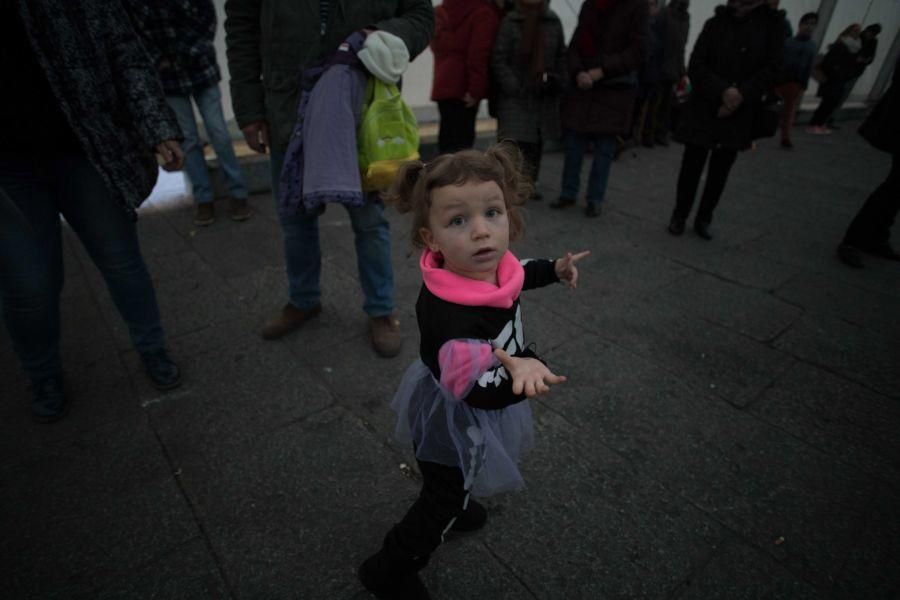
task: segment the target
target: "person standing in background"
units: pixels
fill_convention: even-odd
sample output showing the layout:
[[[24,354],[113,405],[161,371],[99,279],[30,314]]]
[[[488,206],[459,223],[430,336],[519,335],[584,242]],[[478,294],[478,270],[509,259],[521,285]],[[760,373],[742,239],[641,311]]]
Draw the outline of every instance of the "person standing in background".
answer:
[[[587,188],[585,217],[597,217],[606,192],[610,169],[617,149],[617,137],[630,131],[637,90],[638,74],[644,56],[648,9],[647,0],[586,0],[581,7],[576,28],[567,51],[569,81],[561,103],[564,153],[564,163],[560,198],[549,206],[555,209],[567,208],[575,205],[579,189],[582,163],[588,144],[593,144],[593,160]]]
[[[782,17],[762,0],[731,0],[728,5],[717,7],[714,16],[706,22],[692,52],[689,68],[693,89],[675,138],[685,146],[678,179],[676,202],[668,229],[672,235],[681,235],[693,207],[701,176],[708,160],[707,177],[700,204],[694,219],[694,232],[702,238],[711,241],[710,224],[738,152],[750,148],[754,138],[754,124],[764,94],[771,89],[781,64],[784,41]]]
[[[365,2],[338,2],[334,0],[226,0],[226,44],[235,117],[250,148],[263,154],[271,149],[270,164],[274,202],[279,198],[278,187],[286,152],[296,121],[302,71],[333,55],[350,34],[358,31],[366,35],[375,28],[399,37],[406,46],[410,61],[426,48],[434,29],[434,15],[431,0],[372,0]],[[359,276],[373,349],[381,357],[393,357],[400,353],[402,343],[399,320],[394,316],[394,284],[389,224],[383,214],[384,207],[377,192],[369,193],[362,207],[346,207],[354,234]],[[321,213],[317,210],[287,216],[278,215],[283,234],[289,301],[267,321],[261,332],[263,339],[274,340],[293,332],[321,313],[321,254],[318,219]]]
[[[437,103],[440,116],[438,147],[440,154],[471,148],[474,144],[476,119],[480,100],[488,97],[490,52],[498,30],[501,15],[499,7],[490,0],[446,0],[435,8],[435,32],[430,44],[434,57],[434,72],[431,99]]]
[[[180,370],[168,354],[153,283],[140,249],[136,228],[137,208],[149,195],[157,179],[159,169],[154,151],[162,158],[165,170],[179,170],[184,158],[177,141],[181,136],[175,116],[167,105],[155,71],[119,3],[96,0],[23,0],[0,3],[0,72],[6,87],[0,98],[0,272],[0,308],[17,357],[32,385],[31,415],[39,423],[53,422],[66,415],[69,406],[60,351],[60,304],[64,278],[64,250],[60,214],[76,234],[102,276],[154,386],[163,391],[181,384]]]
[[[674,96],[674,86],[686,75],[685,58],[685,50],[689,33],[690,17],[688,12],[689,0],[673,0],[662,8],[659,17],[663,23],[663,53],[662,78],[660,99],[656,109],[656,113],[652,121],[655,125],[653,136],[654,143],[667,146],[671,124],[672,103]]]
[[[797,35],[785,40],[782,72],[779,78],[780,82],[775,89],[776,93],[783,99],[784,104],[780,122],[781,136],[781,148],[790,149],[794,147],[790,137],[798,104],[807,87],[817,52],[817,47],[811,37],[818,24],[818,13],[807,13],[800,18]]]
[[[860,34],[861,49],[856,56],[856,75],[845,84],[843,95],[838,105],[827,122],[827,127],[831,129],[839,129],[835,124],[834,115],[839,111],[846,102],[851,94],[858,79],[869,65],[874,61],[877,50],[878,42],[877,37],[882,29],[880,24],[873,24],[864,28]]]
[[[640,144],[649,148],[654,147],[657,125],[656,120],[661,99],[663,74],[665,25],[664,16],[660,11],[658,0],[648,0],[648,9],[649,13],[644,60],[639,77],[638,97],[634,119],[634,126],[632,135],[634,145]]]
[[[855,78],[858,72],[857,55],[860,51],[862,46],[860,39],[860,25],[852,24],[841,33],[837,41],[831,44],[821,64],[821,69],[826,79],[820,83],[817,94],[822,98],[814,114],[806,131],[811,134],[822,135],[833,133],[826,124],[842,102],[849,81]]]
[[[192,97],[203,120],[206,133],[214,150],[230,196],[230,219],[242,222],[251,216],[246,203],[248,194],[223,115],[219,85],[221,75],[213,42],[218,23],[212,0],[161,0],[151,3],[140,0],[122,0],[134,26],[158,71],[169,106],[174,110],[184,137],[185,169],[191,184],[196,208],[194,225],[207,226],[215,221],[213,189],[191,101]]]
[[[538,183],[544,140],[559,138],[560,132],[559,100],[566,73],[564,32],[558,16],[550,9],[548,0],[519,0],[517,8],[504,17],[492,54],[491,65],[492,76],[498,87],[497,99],[498,141],[507,140],[514,142],[522,153],[525,163],[525,171],[532,179],[534,186]],[[535,189],[529,197],[533,200],[541,200],[542,194]]]

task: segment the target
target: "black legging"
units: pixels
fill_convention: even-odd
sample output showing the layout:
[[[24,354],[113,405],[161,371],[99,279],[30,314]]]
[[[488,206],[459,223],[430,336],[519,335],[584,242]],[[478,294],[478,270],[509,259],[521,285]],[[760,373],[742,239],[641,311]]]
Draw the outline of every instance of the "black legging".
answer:
[[[725,186],[729,172],[736,159],[737,151],[732,149],[719,148],[711,150],[705,147],[686,143],[677,185],[677,203],[672,217],[683,220],[687,219],[692,209],[700,179],[708,157],[711,153],[706,183],[699,208],[694,221],[709,224],[712,220],[712,214],[718,203]]]
[[[821,100],[810,122],[810,126],[823,126],[842,102],[846,85],[846,81],[825,81],[821,87]]]
[[[844,243],[863,249],[877,249],[889,243],[890,230],[900,209],[900,154],[894,154],[891,169],[886,180],[870,195],[851,223],[845,235]]]
[[[462,100],[441,100],[437,102],[440,116],[438,140],[438,149],[441,154],[472,148],[475,140],[475,127],[478,105],[471,107],[466,107]]]

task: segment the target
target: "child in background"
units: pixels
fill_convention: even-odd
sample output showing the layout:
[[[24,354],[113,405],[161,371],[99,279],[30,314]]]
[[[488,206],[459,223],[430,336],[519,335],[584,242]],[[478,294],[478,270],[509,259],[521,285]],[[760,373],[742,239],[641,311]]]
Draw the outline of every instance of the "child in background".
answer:
[[[566,378],[555,374],[524,344],[519,292],[561,281],[574,289],[578,279],[577,262],[589,253],[568,254],[559,260],[518,260],[507,248],[523,229],[518,209],[532,189],[526,177],[518,171],[518,150],[508,144],[493,147],[484,152],[470,150],[441,156],[426,165],[418,161],[405,164],[387,200],[401,212],[413,212],[412,244],[423,249],[420,262],[424,282],[415,307],[420,335],[420,358],[406,372],[391,405],[398,414],[397,439],[412,442],[423,481],[422,492],[402,520],[387,533],[380,551],[367,559],[358,570],[362,585],[380,597],[429,598],[417,572],[423,568],[448,531],[471,531],[481,528],[488,518],[485,508],[469,497],[520,489],[525,485],[516,463],[533,442],[531,409],[525,398],[545,393]]]
[[[566,75],[565,40],[562,25],[557,15],[548,6],[547,0],[517,0],[515,9],[503,18],[491,56],[491,73],[497,88],[497,106],[496,115],[498,122],[497,139],[513,141],[520,149],[535,187],[538,181],[544,140],[558,140],[560,132],[559,100]],[[542,195],[535,188],[530,199],[540,200]]]
[[[817,52],[817,44],[810,38],[818,25],[818,14],[810,12],[803,15],[800,20],[797,35],[786,40],[784,46],[784,52],[782,70],[779,83],[775,88],[776,93],[783,99],[784,103],[780,126],[781,130],[781,148],[790,149],[794,147],[790,137],[798,104],[808,85]]]

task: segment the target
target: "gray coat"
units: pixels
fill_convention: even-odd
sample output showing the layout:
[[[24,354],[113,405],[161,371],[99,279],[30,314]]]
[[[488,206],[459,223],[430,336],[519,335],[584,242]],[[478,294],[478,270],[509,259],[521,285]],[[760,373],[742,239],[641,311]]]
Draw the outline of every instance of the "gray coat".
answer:
[[[153,148],[163,140],[183,139],[176,118],[167,104],[155,70],[131,26],[127,16],[119,3],[99,0],[18,0],[18,6],[31,45],[66,118],[87,157],[99,172],[113,199],[132,215],[151,191],[156,181],[158,170]]]
[[[547,8],[541,18],[545,41],[544,54],[545,68],[556,87],[556,93],[542,94],[532,87],[525,84],[528,76],[528,67],[518,60],[518,47],[521,39],[524,16],[515,10],[503,19],[491,56],[492,75],[499,89],[497,100],[498,139],[510,139],[521,142],[536,143],[542,140],[558,138],[560,134],[559,102],[561,89],[566,79],[565,39],[561,23],[557,15]]]

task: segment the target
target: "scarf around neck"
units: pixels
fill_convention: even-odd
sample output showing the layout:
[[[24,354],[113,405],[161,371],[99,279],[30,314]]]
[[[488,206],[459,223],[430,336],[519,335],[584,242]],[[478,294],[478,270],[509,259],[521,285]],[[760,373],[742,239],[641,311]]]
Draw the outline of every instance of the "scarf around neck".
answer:
[[[518,259],[509,250],[505,253],[497,267],[497,278],[498,284],[467,278],[443,268],[443,256],[425,248],[420,258],[420,267],[425,285],[431,293],[445,301],[466,306],[485,306],[499,308],[510,308],[521,292],[524,282],[524,269]]]

